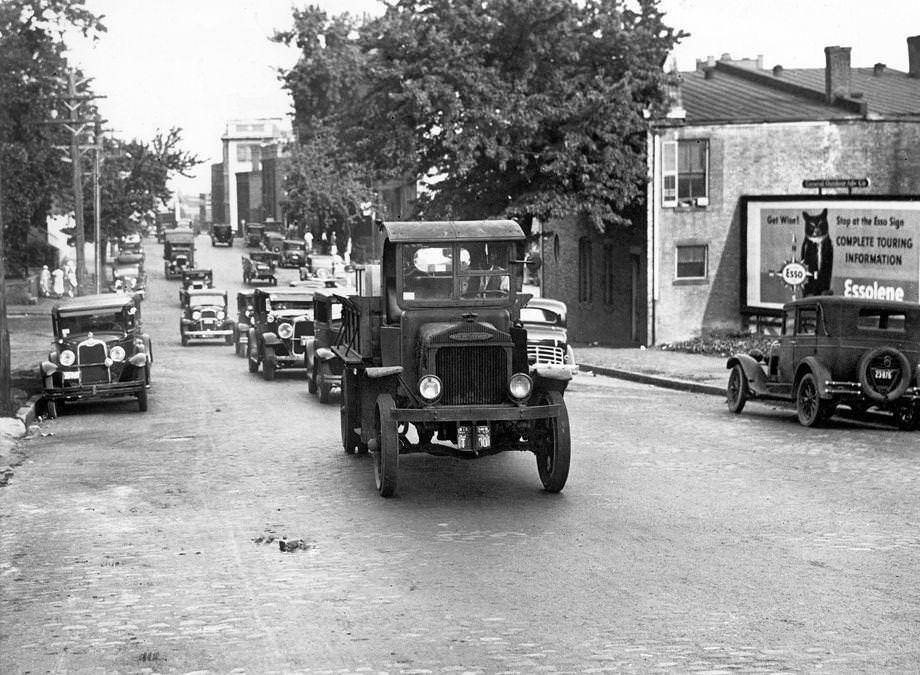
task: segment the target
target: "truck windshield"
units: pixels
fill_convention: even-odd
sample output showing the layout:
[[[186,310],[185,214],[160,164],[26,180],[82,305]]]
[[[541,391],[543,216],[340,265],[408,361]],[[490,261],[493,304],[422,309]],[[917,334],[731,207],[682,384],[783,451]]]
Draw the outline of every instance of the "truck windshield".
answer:
[[[463,299],[487,299],[491,301],[509,297],[511,287],[509,270],[510,248],[506,242],[464,242],[447,247],[434,243],[406,244],[403,248],[403,301],[443,300],[453,298],[455,291],[454,278],[458,280],[456,287]]]

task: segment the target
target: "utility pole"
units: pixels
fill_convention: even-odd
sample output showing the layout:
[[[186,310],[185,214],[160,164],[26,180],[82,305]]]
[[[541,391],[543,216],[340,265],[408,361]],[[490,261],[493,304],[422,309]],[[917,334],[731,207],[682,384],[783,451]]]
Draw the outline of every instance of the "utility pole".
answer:
[[[9,335],[7,321],[5,271],[6,261],[6,255],[3,218],[2,177],[3,144],[0,140],[0,416],[12,416],[12,389]]]
[[[91,78],[78,81],[72,69],[68,74],[68,95],[63,100],[63,104],[69,112],[68,118],[61,120],[45,120],[50,124],[61,124],[71,133],[71,142],[69,148],[72,165],[72,177],[74,197],[74,216],[75,222],[74,237],[76,252],[76,272],[78,285],[77,294],[84,292],[86,272],[84,249],[85,240],[84,225],[82,155],[85,150],[92,149],[96,146],[80,146],[80,137],[90,126],[98,121],[98,116],[94,119],[82,117],[82,108],[88,101],[104,97],[78,93],[77,88],[89,82]]]
[[[102,261],[104,247],[101,237],[101,195],[100,180],[101,176],[102,132],[102,121],[97,114],[94,127],[94,152],[93,171],[94,193],[94,228],[95,250],[95,290],[97,294],[101,293]]]

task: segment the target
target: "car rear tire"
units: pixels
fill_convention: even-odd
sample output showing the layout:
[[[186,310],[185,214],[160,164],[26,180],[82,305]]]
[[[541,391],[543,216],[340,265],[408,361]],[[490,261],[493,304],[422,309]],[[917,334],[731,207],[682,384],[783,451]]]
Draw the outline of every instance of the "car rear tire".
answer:
[[[749,387],[744,369],[740,364],[735,364],[731,369],[728,381],[726,398],[729,411],[736,414],[741,413],[745,406],[750,394]]]
[[[146,412],[148,409],[148,393],[146,389],[143,389],[137,393],[138,408],[139,412]]]
[[[394,496],[396,492],[398,479],[398,455],[399,441],[397,423],[391,418],[391,412],[396,408],[391,394],[382,394],[377,397],[376,411],[377,415],[377,437],[378,443],[374,458],[375,480],[377,489],[380,496],[387,498]]]
[[[186,335],[184,331],[180,328],[181,343],[183,347],[188,346],[189,342],[189,338]]]
[[[535,452],[539,476],[545,490],[554,493],[560,492],[566,483],[570,465],[570,432],[567,411],[562,394],[558,392],[548,392],[542,401],[543,405],[560,405],[561,409],[559,417],[536,421]]]
[[[317,390],[317,365],[315,362],[313,368],[308,371],[307,376],[307,381],[308,393],[316,396]]]
[[[832,401],[820,398],[815,376],[810,372],[803,375],[796,388],[796,412],[800,424],[806,427],[812,427],[820,425],[831,417],[836,408],[836,404]]]
[[[248,368],[250,373],[254,373],[258,372],[259,366],[259,361],[257,352],[254,352],[253,342],[251,338],[247,345],[247,354]]]
[[[895,411],[896,422],[899,429],[905,431],[914,431],[920,428],[920,404],[916,403],[906,403],[898,406]]]
[[[358,453],[362,454],[367,452],[367,446],[362,442],[360,434],[354,431],[360,426],[360,412],[357,402],[358,393],[354,374],[350,374],[347,368],[342,376],[342,383],[340,401],[340,414],[341,434],[344,451],[348,454]]]
[[[262,365],[263,371],[263,377],[266,381],[270,381],[274,380],[276,371],[276,356],[273,348],[266,347]]]

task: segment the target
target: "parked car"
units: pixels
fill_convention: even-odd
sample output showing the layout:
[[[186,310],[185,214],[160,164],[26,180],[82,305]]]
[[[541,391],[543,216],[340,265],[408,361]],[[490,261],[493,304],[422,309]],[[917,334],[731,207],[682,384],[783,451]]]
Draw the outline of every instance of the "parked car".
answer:
[[[212,223],[210,231],[210,236],[212,247],[217,245],[218,243],[225,244],[231,248],[233,244],[233,230],[231,224],[221,223]]]
[[[331,348],[337,337],[341,327],[342,305],[341,297],[337,295],[340,291],[333,282],[329,287],[313,291],[313,336],[306,338],[305,352],[308,388],[309,393],[318,394],[320,403],[329,403],[332,389],[340,389],[344,362],[337,358]]]
[[[345,263],[341,256],[337,254],[311,254],[307,255],[305,266],[300,267],[299,274],[300,280],[307,280],[312,278],[325,279],[333,279],[345,272]]]
[[[575,372],[577,368],[574,351],[567,339],[567,308],[564,302],[546,298],[531,298],[520,311],[520,320],[527,332],[527,345],[528,361],[531,367],[538,366],[556,366]]]
[[[861,413],[871,408],[892,413],[899,429],[916,430],[920,416],[920,306],[912,303],[827,296],[810,296],[784,305],[782,335],[772,343],[766,356],[758,352],[733,355],[726,363],[730,371],[727,388],[727,401],[730,412],[740,413],[748,400],[777,400],[794,402],[799,422],[808,428],[826,422],[842,403]]]
[[[43,395],[48,415],[53,418],[62,412],[64,404],[84,400],[117,397],[136,397],[140,412],[147,411],[152,349],[150,338],[142,331],[140,315],[140,297],[129,294],[102,294],[84,296],[52,307],[52,327],[54,338],[48,359],[40,364]]]
[[[112,280],[110,286],[110,290],[117,293],[138,294],[143,298],[146,291],[146,274],[144,271],[142,263],[138,262],[121,263],[116,260],[112,268]]]
[[[262,232],[261,247],[265,250],[275,253],[281,255],[283,249],[284,235],[279,232],[266,230]]]
[[[247,284],[260,283],[267,283],[272,286],[277,285],[277,278],[275,274],[278,255],[269,251],[252,251],[248,257],[242,257],[242,268],[243,282]]]
[[[234,320],[228,316],[227,307],[227,291],[210,288],[188,289],[183,291],[182,314],[180,321],[180,336],[182,345],[187,346],[190,340],[222,340],[227,344],[232,344],[234,332],[233,328]]]
[[[237,313],[236,320],[234,324],[234,339],[236,356],[242,358],[247,356],[247,348],[249,336],[249,329],[252,321],[253,309],[253,300],[254,290],[245,290],[237,293]]]
[[[313,293],[296,288],[282,287],[269,289],[256,289],[253,296],[253,313],[247,348],[249,371],[255,373],[261,365],[264,379],[273,380],[278,369],[305,368],[305,343],[313,332],[312,311]]]
[[[306,262],[306,245],[304,241],[300,240],[284,239],[282,243],[280,266],[287,268],[299,268]]]

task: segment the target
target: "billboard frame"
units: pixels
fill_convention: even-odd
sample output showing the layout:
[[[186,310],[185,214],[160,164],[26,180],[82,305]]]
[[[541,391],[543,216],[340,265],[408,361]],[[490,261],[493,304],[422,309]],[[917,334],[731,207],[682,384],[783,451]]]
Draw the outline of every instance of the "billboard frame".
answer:
[[[768,202],[779,204],[786,202],[895,202],[920,203],[920,194],[873,194],[869,195],[855,194],[807,194],[765,195],[743,195],[739,198],[740,218],[740,275],[739,298],[740,311],[743,316],[769,316],[778,317],[782,315],[782,309],[748,304],[748,276],[747,272],[748,250],[748,206],[750,202]]]

